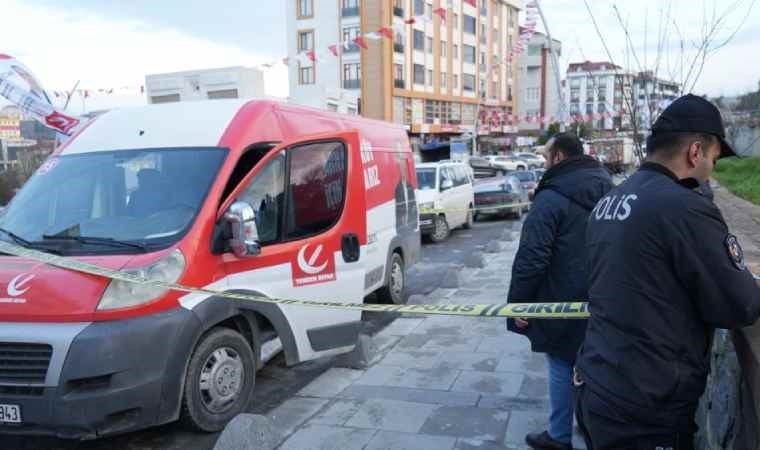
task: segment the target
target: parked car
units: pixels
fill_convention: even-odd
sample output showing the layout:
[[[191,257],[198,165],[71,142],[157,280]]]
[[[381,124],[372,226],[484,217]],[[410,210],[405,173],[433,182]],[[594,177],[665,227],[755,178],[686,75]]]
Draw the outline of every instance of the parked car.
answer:
[[[420,257],[415,191],[417,184],[411,149],[403,126],[270,101],[218,100],[143,106],[109,111],[69,140],[29,179],[0,219],[2,240],[163,282],[275,298],[356,302],[375,290],[387,301],[403,302],[404,271]],[[267,362],[264,357],[282,350],[288,365],[349,351],[354,347],[361,324],[360,311],[306,308],[176,291],[95,276],[37,263],[25,258],[0,256],[0,283],[14,300],[0,310],[0,433],[47,435],[88,439],[140,429],[178,420],[204,432],[218,431],[251,404],[257,371]]]
[[[459,227],[470,228],[474,219],[473,212],[474,202],[473,181],[468,175],[470,168],[463,163],[427,163],[416,165],[417,177],[419,184],[419,191],[417,195],[420,213],[420,228],[422,235],[429,236],[433,242],[441,242],[447,239],[452,229]]]
[[[516,156],[497,156],[492,159],[492,165],[497,171],[497,175],[501,176],[506,175],[508,171],[523,170],[528,170],[528,163],[523,159]]]
[[[528,197],[532,200],[534,194],[538,184],[538,181],[534,172],[532,171],[515,171],[508,174],[518,179],[522,188],[528,193]]]
[[[487,156],[485,157],[471,157],[468,162],[473,172],[474,177],[479,179],[482,178],[488,178],[496,176],[497,169],[492,166],[491,162]]]
[[[546,171],[546,169],[535,169],[533,172],[535,173],[537,182],[540,182]]]
[[[528,165],[528,169],[534,169],[541,168],[545,167],[546,159],[541,155],[530,153],[523,152],[521,153],[516,153],[515,156],[525,161]]]
[[[521,186],[519,179],[512,175],[496,178],[478,180],[474,186],[476,211],[476,220],[486,216],[512,214],[519,219],[528,208],[529,199],[527,193]]]

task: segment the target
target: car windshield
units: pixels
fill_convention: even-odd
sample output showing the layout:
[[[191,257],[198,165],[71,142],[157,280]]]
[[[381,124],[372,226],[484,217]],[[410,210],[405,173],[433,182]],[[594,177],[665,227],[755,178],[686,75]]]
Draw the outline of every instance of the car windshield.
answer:
[[[432,189],[436,189],[436,169],[418,169],[417,172],[418,185],[420,190]]]
[[[30,243],[44,243],[49,247],[58,245],[57,252],[73,251],[79,254],[96,254],[164,247],[176,242],[190,227],[214,180],[228,151],[221,148],[182,148],[178,149],[149,149],[93,152],[55,157],[46,162],[23,187],[0,219],[0,228],[6,231],[0,238],[7,239],[10,233]],[[107,240],[119,241],[122,245],[103,245]]]
[[[533,172],[525,171],[516,171],[516,172],[509,174],[520,180],[520,182],[535,182],[536,180],[535,175]]]

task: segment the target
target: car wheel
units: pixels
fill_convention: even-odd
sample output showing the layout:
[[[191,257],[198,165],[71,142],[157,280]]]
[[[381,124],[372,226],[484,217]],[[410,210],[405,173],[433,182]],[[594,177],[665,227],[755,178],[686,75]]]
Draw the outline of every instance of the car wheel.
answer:
[[[473,205],[470,204],[469,207],[465,224],[463,226],[464,229],[471,229],[473,225],[474,221]]]
[[[391,259],[387,276],[387,284],[378,291],[378,296],[381,303],[388,304],[405,304],[407,299],[405,293],[405,268],[403,259],[399,253],[394,252]]]
[[[507,173],[505,172],[507,171],[499,169],[501,170],[497,170],[497,176],[503,176]]]
[[[448,237],[450,233],[450,229],[444,215],[438,215],[434,220],[434,230],[430,236],[431,240],[435,243],[439,243],[445,241]]]
[[[250,345],[241,334],[231,329],[218,327],[209,331],[201,338],[192,355],[188,365],[184,388],[181,420],[187,427],[206,432],[219,432],[233,418],[245,410],[251,400],[255,383],[255,373],[256,369],[254,355]]]
[[[526,170],[526,167],[522,165],[519,165],[515,168],[518,170]]]

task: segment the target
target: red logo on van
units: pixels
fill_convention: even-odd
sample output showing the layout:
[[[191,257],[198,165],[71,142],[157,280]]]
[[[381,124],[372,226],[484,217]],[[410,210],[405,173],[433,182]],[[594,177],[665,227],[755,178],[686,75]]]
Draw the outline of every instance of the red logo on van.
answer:
[[[314,247],[309,244],[305,244],[297,253],[296,261],[292,264],[293,280],[294,287],[304,286],[332,281],[336,280],[335,266],[334,259],[330,253],[325,250],[323,245],[319,244]]]

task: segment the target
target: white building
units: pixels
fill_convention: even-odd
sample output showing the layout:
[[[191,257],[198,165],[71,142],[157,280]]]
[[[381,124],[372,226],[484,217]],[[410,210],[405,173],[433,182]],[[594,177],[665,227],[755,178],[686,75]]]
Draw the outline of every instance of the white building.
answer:
[[[633,95],[637,105],[640,129],[648,129],[664,109],[674,100],[679,96],[680,90],[680,85],[679,83],[655,77],[652,71],[645,71],[635,75],[633,83]]]
[[[146,75],[145,83],[147,100],[149,104],[212,99],[247,98],[258,98],[265,97],[265,87],[263,73],[260,69],[237,66],[238,67],[219,68],[160,74]]]
[[[533,117],[553,116],[558,122],[561,112],[561,107],[559,91],[559,81],[556,76],[560,73],[559,67],[555,67],[560,57],[562,45],[560,41],[553,39],[551,51],[545,34],[536,32],[528,43],[527,51],[519,57],[518,62],[519,67],[520,89],[518,96],[518,110],[525,115]],[[536,131],[545,129],[551,122],[542,123],[538,121],[524,122],[520,124],[520,131]],[[554,51],[554,57],[550,53]]]
[[[343,0],[340,7],[336,7],[335,2],[329,5],[323,2],[308,0],[286,1],[287,33],[287,44],[289,59],[289,100],[294,103],[349,114],[358,114],[360,90],[361,56],[359,45],[353,44],[340,50],[340,56],[313,62],[303,55],[320,48],[322,52],[332,44],[357,37],[360,33],[359,0]],[[295,56],[301,54],[300,58]]]
[[[632,75],[624,72],[621,67],[608,62],[594,62],[587,61],[580,63],[570,63],[566,75],[566,87],[565,98],[570,118],[581,116],[583,121],[590,125],[592,129],[612,131],[618,131],[630,128],[630,119],[626,113],[622,117],[616,113],[625,110],[624,94],[630,101],[632,85]],[[614,116],[600,118],[599,115],[612,112]]]

